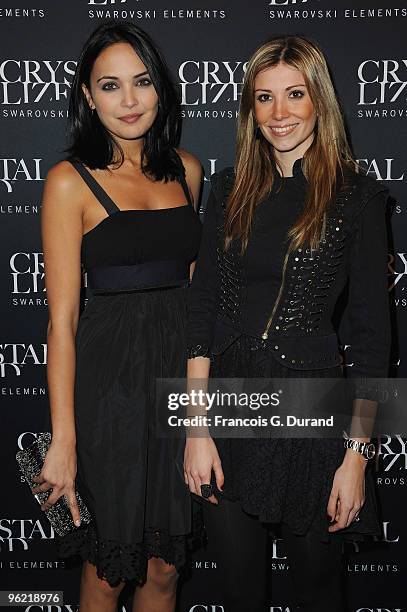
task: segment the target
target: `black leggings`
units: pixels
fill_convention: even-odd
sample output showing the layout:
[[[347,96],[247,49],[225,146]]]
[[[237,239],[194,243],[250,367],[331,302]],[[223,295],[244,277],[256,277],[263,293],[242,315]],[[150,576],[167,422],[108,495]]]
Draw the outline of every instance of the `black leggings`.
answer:
[[[222,583],[225,612],[264,612],[270,608],[267,578],[270,570],[271,554],[266,527],[256,518],[245,513],[238,504],[219,496],[219,506],[204,503],[204,516],[209,541],[215,543]],[[296,536],[283,523],[282,534],[289,563],[290,573],[294,583],[294,601],[289,602],[293,610],[304,612],[346,612],[342,580],[342,543],[338,540],[332,539],[329,543],[321,542],[318,535],[311,530],[304,536]]]

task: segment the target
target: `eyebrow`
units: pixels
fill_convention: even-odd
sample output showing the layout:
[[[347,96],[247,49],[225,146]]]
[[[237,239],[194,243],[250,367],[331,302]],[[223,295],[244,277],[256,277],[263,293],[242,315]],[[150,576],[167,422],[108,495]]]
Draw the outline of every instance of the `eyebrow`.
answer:
[[[118,80],[120,79],[116,76],[111,76],[105,75],[107,76],[103,76],[98,79],[97,78],[97,83],[102,80],[105,79],[114,80]],[[143,72],[135,75],[134,76],[133,78],[137,78],[144,75],[148,74],[148,72],[147,70]]]
[[[291,89],[298,87],[306,87],[305,83],[303,83],[301,84],[293,85],[286,88],[285,91],[289,91]],[[262,88],[258,88],[260,89],[256,89],[255,92],[260,91],[271,92],[273,91],[268,89]]]

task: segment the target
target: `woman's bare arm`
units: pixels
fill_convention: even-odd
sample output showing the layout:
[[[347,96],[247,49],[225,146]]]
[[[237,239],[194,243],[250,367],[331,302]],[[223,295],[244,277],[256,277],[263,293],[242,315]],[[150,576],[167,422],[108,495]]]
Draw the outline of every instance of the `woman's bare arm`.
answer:
[[[74,168],[67,162],[61,162],[49,171],[45,185],[42,208],[42,235],[49,316],[47,336],[48,346],[48,362],[47,371],[52,427],[52,442],[44,463],[43,470],[36,480],[40,484],[33,492],[54,489],[43,508],[47,509],[62,495],[67,495],[72,514],[75,521],[79,520],[79,512],[77,508],[74,487],[76,472],[76,441],[74,411],[75,351],[75,337],[78,323],[81,276],[80,252],[83,229],[82,219],[83,215],[80,180]]]
[[[218,490],[222,490],[224,483],[224,476],[218,452],[215,444],[211,436],[208,428],[204,427],[194,428],[192,435],[187,435],[184,459],[184,473],[185,481],[192,493],[201,496],[201,484],[210,484],[213,470]],[[197,357],[188,360],[187,371],[188,387],[188,391],[195,390],[201,390],[206,392],[208,383],[210,366],[210,359],[206,357]],[[193,417],[196,414],[207,414],[204,406],[189,409],[188,414]],[[216,506],[219,502],[214,494],[207,499]]]
[[[77,173],[66,161],[56,166],[49,172],[45,186],[42,209],[42,235],[45,269],[45,277],[49,312],[48,335],[48,366],[47,370],[53,433],[53,440],[75,443],[75,434],[73,410],[73,399],[75,368],[75,336],[78,322],[81,274],[80,252],[82,236],[82,209],[77,197]]]

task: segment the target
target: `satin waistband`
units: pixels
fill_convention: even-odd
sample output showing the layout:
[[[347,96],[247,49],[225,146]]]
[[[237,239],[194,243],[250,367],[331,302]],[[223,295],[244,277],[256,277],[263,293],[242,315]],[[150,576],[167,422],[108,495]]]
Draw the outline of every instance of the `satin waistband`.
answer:
[[[186,286],[189,281],[189,265],[183,260],[169,260],[165,261],[152,261],[138,264],[123,266],[99,266],[92,269],[87,272],[87,279],[88,285],[94,294],[103,293],[112,293],[147,290],[170,287]]]

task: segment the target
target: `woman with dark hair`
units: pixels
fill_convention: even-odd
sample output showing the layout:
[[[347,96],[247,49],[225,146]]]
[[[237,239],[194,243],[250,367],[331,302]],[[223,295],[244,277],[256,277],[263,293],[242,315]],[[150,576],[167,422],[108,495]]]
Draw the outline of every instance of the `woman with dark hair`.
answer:
[[[196,379],[219,378],[339,378],[343,377],[334,315],[343,293],[348,291],[347,314],[353,365],[346,374],[356,380],[387,375],[390,340],[387,283],[386,188],[358,172],[346,139],[343,121],[325,59],[317,45],[300,36],[273,38],[258,49],[248,63],[239,111],[236,164],[212,176],[212,190],[207,206],[200,252],[189,294],[189,348],[188,375],[192,389]],[[295,603],[302,612],[344,612],[341,563],[342,540],[380,534],[372,477],[366,461],[375,454],[364,417],[373,416],[376,402],[366,385],[353,383],[351,438],[324,438],[214,439],[200,427],[199,437],[189,431],[185,454],[185,478],[192,492],[212,502],[204,505],[208,538],[216,541],[224,574],[225,602],[233,612],[265,611],[267,540],[266,524],[280,524],[294,583]]]
[[[48,343],[49,350],[48,373],[52,426],[52,441],[34,492],[53,490],[42,509],[48,509],[65,494],[77,529],[58,541],[61,557],[79,554],[84,561],[81,582],[80,611],[115,611],[118,597],[126,581],[136,581],[134,611],[174,611],[177,573],[186,561],[187,541],[191,531],[191,507],[182,472],[183,440],[158,439],[155,434],[155,378],[185,376],[186,336],[186,314],[185,293],[199,245],[201,228],[196,210],[203,175],[197,158],[176,148],[180,137],[180,102],[164,60],[146,33],[127,22],[103,24],[91,35],[85,45],[75,74],[70,104],[71,157],[51,168],[46,181],[42,214],[43,241],[49,310]],[[92,296],[79,320],[81,263],[86,273]],[[91,523],[82,527],[75,494],[75,484],[92,516]]]

